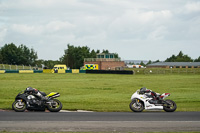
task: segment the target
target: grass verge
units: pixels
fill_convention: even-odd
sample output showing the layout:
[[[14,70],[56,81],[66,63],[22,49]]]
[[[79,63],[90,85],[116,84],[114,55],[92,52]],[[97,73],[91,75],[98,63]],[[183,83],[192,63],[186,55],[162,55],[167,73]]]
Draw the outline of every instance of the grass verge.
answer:
[[[0,74],[0,91],[1,95],[0,100],[0,109],[10,109],[16,95],[27,87],[30,86],[38,89],[47,93],[54,92],[58,92],[62,95],[58,98],[63,104],[63,109],[74,110],[87,110],[107,112],[108,111],[130,111],[129,107],[130,99],[131,95],[138,89],[145,86],[146,87],[161,94],[166,92],[167,93],[172,93],[169,99],[174,100],[177,104],[177,111],[200,111],[200,97],[197,95],[200,94],[200,75],[189,75],[185,74],[177,75],[178,74],[171,75],[161,75],[157,74],[153,75],[135,75],[101,74],[52,74],[37,73],[33,74]]]

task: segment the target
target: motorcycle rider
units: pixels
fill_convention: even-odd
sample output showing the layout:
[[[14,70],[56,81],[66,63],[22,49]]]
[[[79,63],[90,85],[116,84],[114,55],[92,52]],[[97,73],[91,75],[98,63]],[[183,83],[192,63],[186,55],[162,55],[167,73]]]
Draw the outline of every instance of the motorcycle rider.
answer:
[[[29,93],[30,94],[34,95],[42,100],[46,100],[49,98],[45,97],[46,94],[45,93],[40,91],[36,89],[31,87],[27,87],[25,91]]]
[[[159,96],[158,94],[157,96],[157,93],[153,91],[148,89],[145,87],[144,87],[140,89],[140,93],[145,94],[151,95],[153,98],[153,100],[161,100]]]

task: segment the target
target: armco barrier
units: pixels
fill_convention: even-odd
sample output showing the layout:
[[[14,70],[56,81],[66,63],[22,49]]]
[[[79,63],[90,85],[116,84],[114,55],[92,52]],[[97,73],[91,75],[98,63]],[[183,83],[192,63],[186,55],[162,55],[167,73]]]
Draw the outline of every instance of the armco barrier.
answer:
[[[86,73],[86,70],[79,70],[79,73]]]
[[[31,70],[19,70],[19,73],[33,73],[35,71]]]
[[[43,70],[34,70],[34,73],[43,73]]]
[[[5,70],[5,73],[19,73],[19,70]]]
[[[72,73],[79,73],[79,69],[72,69]]]
[[[66,73],[64,69],[60,69],[62,70],[58,70],[58,73]]]
[[[87,73],[102,74],[134,74],[134,72],[133,71],[123,70],[84,70],[74,69],[70,69],[72,70],[68,70],[57,72],[60,73]],[[43,70],[0,70],[0,73],[54,73],[53,69],[45,69]]]
[[[72,73],[72,70],[65,70],[66,73]]]
[[[0,70],[0,73],[5,73],[5,70]]]
[[[90,73],[99,74],[134,74],[134,72],[133,71],[123,70],[86,70],[86,73]]]
[[[43,69],[43,73],[54,73],[53,69]]]

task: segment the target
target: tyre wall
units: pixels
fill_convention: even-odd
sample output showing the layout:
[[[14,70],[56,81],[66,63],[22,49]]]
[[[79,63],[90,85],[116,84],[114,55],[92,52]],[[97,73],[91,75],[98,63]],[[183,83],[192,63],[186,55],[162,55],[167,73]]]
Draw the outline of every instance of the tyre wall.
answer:
[[[86,73],[90,73],[99,74],[134,74],[134,72],[133,71],[123,70],[86,70]]]

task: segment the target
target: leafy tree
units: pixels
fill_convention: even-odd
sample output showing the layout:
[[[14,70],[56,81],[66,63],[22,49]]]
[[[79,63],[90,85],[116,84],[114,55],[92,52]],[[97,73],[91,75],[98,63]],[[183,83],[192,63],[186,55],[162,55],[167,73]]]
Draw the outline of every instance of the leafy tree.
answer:
[[[96,52],[97,54],[100,53],[100,50],[97,50]]]
[[[63,57],[60,58],[60,61],[65,64],[72,69],[77,68],[81,68],[79,67],[83,66],[84,57],[85,58],[95,58],[96,56],[95,52],[94,51],[93,49],[91,53],[90,54],[90,49],[86,46],[81,47],[79,46],[80,47],[75,47],[72,45],[68,44],[67,46],[68,48],[64,51],[65,55],[64,53]]]
[[[126,63],[130,65],[135,65],[135,63],[130,61],[129,63]]]
[[[92,58],[96,58],[96,54],[98,54],[94,51],[96,50],[92,50],[90,54],[91,59]]]
[[[2,62],[3,60],[3,56],[1,54],[1,48],[0,50],[0,63],[4,63]]]
[[[198,58],[193,61],[195,62],[200,62],[200,55]]]
[[[22,44],[18,47],[18,48],[20,52],[19,58],[20,56],[19,60],[19,64],[31,65],[29,64],[34,65],[35,65],[35,62],[37,58],[37,54],[32,48],[30,49],[26,46]]]
[[[146,65],[152,64],[152,61],[150,59]]]
[[[39,67],[44,67],[42,66],[43,64],[45,68],[51,69],[55,66],[53,65],[60,64],[61,64],[61,62],[57,60],[56,61],[50,60],[36,60],[35,62],[35,66],[36,65]]]
[[[19,62],[19,57],[20,53],[19,49],[15,46],[16,45],[12,43],[10,44],[5,44],[1,49],[1,55],[3,58],[2,62],[5,64],[17,64],[18,66]]]
[[[83,67],[84,58],[96,58],[96,54],[101,52],[99,51],[101,50],[97,50],[95,53],[95,50],[91,50],[90,52],[90,48],[86,46],[79,47],[81,46],[76,47],[72,45],[68,44],[67,47],[68,48],[64,50],[64,54],[60,59],[61,62],[65,64],[72,69],[79,69],[82,65]],[[109,51],[107,50],[103,50],[103,53],[109,53]],[[115,53],[115,58],[118,58],[118,54]]]
[[[108,50],[104,50],[104,48],[102,53],[104,53],[108,54],[110,52]]]
[[[114,58],[119,58],[119,57],[117,53],[114,53]]]
[[[182,57],[184,56],[183,52],[181,50],[177,56],[181,58]]]
[[[170,56],[172,57],[166,59],[165,62],[176,62],[177,57],[174,55]]]
[[[36,66],[41,67],[42,67],[42,63],[44,66],[44,60],[40,59],[41,60],[36,60],[35,63]]]
[[[51,69],[55,66],[53,65],[60,64],[60,61],[46,60],[44,61],[43,62],[45,67]]]
[[[193,60],[191,59],[192,58],[187,55],[184,55],[182,51],[181,50],[177,56],[173,55],[169,58],[166,59],[165,62],[193,62]]]
[[[142,60],[140,64],[142,66],[146,66]]]
[[[37,54],[33,49],[29,49],[29,48],[22,44],[18,47],[14,44],[12,43],[10,44],[5,44],[0,50],[0,54],[1,54],[0,58],[1,62],[7,64],[26,65],[34,65],[35,62],[37,58]]]
[[[152,63],[155,63],[159,62],[161,61],[157,60]]]

